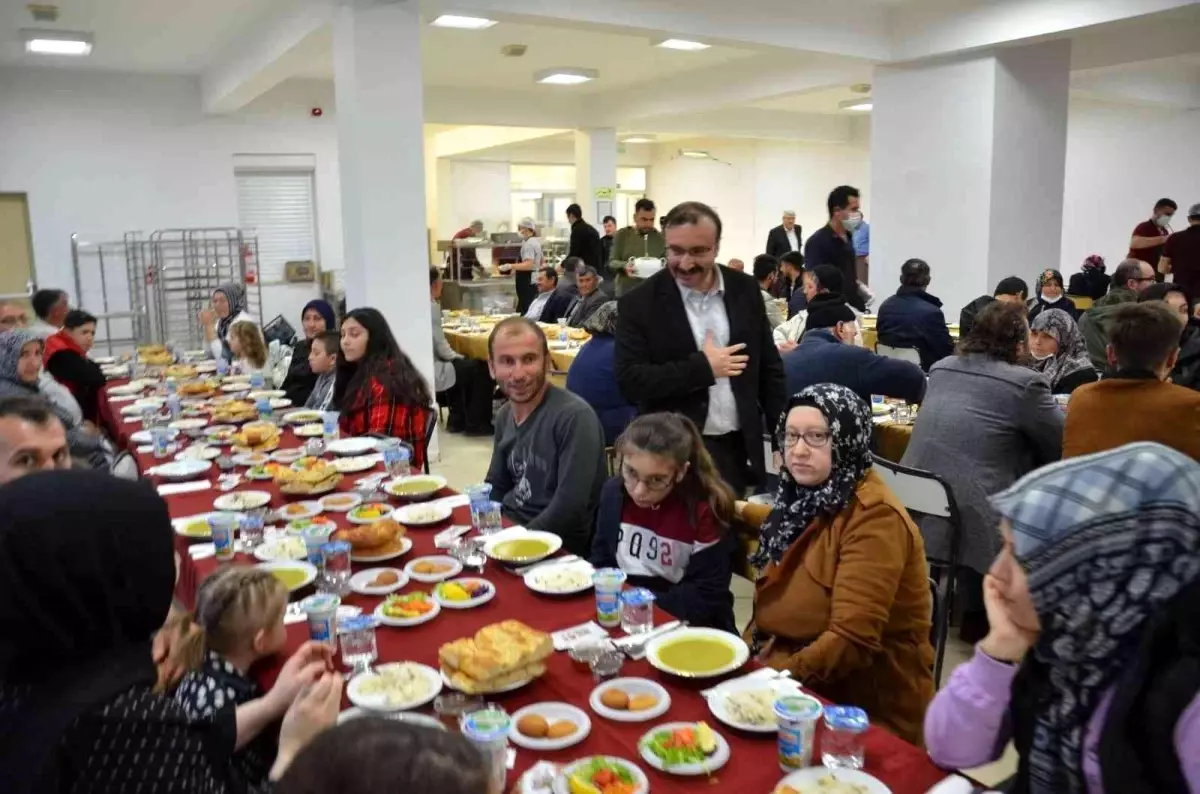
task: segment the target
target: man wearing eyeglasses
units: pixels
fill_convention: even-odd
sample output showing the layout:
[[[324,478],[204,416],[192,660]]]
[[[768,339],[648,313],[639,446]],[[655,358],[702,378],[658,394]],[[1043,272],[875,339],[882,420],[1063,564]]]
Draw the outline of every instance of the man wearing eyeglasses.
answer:
[[[721,473],[740,498],[748,486],[765,481],[764,424],[773,431],[785,406],[785,383],[782,362],[774,344],[759,287],[752,277],[717,264],[722,224],[714,209],[699,202],[686,202],[673,208],[664,219],[667,266],[620,298],[615,361],[616,376],[622,393],[642,414],[663,411],[681,412],[701,429],[706,446]]]
[[[1113,274],[1109,293],[1096,301],[1079,319],[1078,324],[1085,341],[1089,357],[1098,373],[1103,373],[1108,368],[1107,349],[1109,342],[1107,327],[1108,321],[1120,305],[1137,302],[1139,294],[1155,282],[1154,270],[1149,263],[1136,259],[1126,259],[1119,264]]]

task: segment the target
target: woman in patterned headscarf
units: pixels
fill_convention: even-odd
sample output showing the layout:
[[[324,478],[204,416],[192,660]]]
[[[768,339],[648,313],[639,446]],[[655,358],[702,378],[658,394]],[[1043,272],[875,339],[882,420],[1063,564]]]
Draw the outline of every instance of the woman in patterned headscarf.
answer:
[[[1003,548],[985,580],[984,593],[991,628],[970,662],[957,668],[930,708],[925,722],[927,748],[937,764],[955,768],[975,766],[996,759],[1011,738],[1020,757],[1016,779],[1004,790],[1021,794],[1176,794],[1200,789],[1200,463],[1160,444],[1138,443],[1089,456],[1072,459],[1032,472],[991,500],[1002,521]]]
[[[201,311],[200,319],[208,346],[214,357],[232,363],[234,356],[228,344],[228,335],[231,327],[238,322],[247,322],[254,323],[254,318],[245,310],[245,290],[243,286],[232,282],[219,286],[213,293],[211,299],[211,307]]]
[[[1064,282],[1061,272],[1051,269],[1043,270],[1037,279],[1035,291],[1035,300],[1028,313],[1028,321],[1032,324],[1039,314],[1050,309],[1060,309],[1068,314],[1077,321],[1080,313],[1071,300],[1065,293]]]
[[[872,469],[870,408],[846,386],[820,383],[795,394],[777,432],[785,460],[774,505],[761,533],[761,545],[750,562],[762,571],[756,585],[754,618],[748,630],[762,661],[773,668],[790,671],[795,678],[834,703],[863,707],[873,720],[919,745],[922,717],[934,691],[932,675],[933,650],[930,644],[931,600],[922,538],[899,500]]]
[[[1039,314],[1031,325],[1030,352],[1034,360],[1033,369],[1045,375],[1054,394],[1070,394],[1079,386],[1096,381],[1098,377],[1087,353],[1085,342],[1076,322],[1070,315],[1060,309],[1050,309]]]
[[[1069,282],[1068,291],[1070,295],[1087,297],[1096,300],[1107,294],[1111,279],[1106,273],[1106,265],[1103,257],[1096,255],[1091,255],[1086,258],[1081,267],[1081,272],[1073,274]]]

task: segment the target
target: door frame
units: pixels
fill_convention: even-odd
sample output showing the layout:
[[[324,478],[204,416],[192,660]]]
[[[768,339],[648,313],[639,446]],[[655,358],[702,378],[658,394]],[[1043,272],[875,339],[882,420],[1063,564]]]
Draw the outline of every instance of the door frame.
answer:
[[[32,237],[32,226],[29,205],[29,197],[27,192],[17,191],[0,191],[0,198],[15,197],[22,199],[27,243],[29,254],[30,280],[36,290],[38,286],[35,252]],[[0,295],[0,300],[23,298],[27,300],[32,297],[32,293],[25,295]]]

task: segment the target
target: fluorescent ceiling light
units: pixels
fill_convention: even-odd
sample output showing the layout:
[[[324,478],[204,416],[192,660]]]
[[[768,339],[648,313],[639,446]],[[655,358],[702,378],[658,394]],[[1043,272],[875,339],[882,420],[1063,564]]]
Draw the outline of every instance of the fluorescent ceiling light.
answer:
[[[27,29],[20,31],[25,44],[25,50],[30,53],[74,56],[86,56],[92,51],[93,43],[92,35],[87,33],[52,30]]]
[[[839,102],[839,109],[844,111],[857,112],[870,112],[873,108],[873,103],[871,97],[863,97],[863,98],[848,100]]]
[[[680,156],[695,159],[709,159],[711,155],[707,151],[701,150],[696,150],[684,149],[679,152]]]
[[[430,23],[432,26],[461,29],[476,30],[485,29],[497,24],[496,21],[484,18],[456,15],[441,15]]]
[[[622,139],[622,143],[631,144],[646,144],[655,142],[655,138],[653,136],[645,135],[633,135]]]
[[[551,85],[576,85],[588,82],[598,78],[599,72],[593,69],[571,68],[552,68],[535,73],[534,78],[536,83]]]
[[[658,42],[655,46],[663,48],[685,51],[700,51],[710,48],[711,45],[700,42],[688,40],[671,38]]]

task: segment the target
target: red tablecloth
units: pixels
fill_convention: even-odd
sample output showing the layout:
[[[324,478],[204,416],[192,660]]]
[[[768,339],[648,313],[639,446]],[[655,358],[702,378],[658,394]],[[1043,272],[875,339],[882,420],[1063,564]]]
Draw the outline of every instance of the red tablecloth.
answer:
[[[592,733],[580,744],[562,751],[541,753],[518,748],[516,768],[510,774],[510,783],[539,759],[566,762],[585,755],[608,754],[635,761],[646,771],[654,792],[696,792],[710,790],[711,781],[660,774],[638,760],[637,739],[653,725],[665,721],[707,720],[729,741],[733,758],[714,778],[749,794],[770,792],[782,776],[777,764],[775,737],[739,733],[714,720],[698,691],[713,682],[691,682],[661,674],[644,661],[626,661],[622,676],[644,676],[659,682],[671,693],[672,707],[659,721],[630,724],[610,722],[590,711],[585,703],[595,683],[588,672],[576,668],[564,653],[553,653],[546,675],[518,691],[487,697],[510,711],[541,701],[567,701],[588,711],[592,721]],[[409,660],[437,667],[437,651],[444,642],[471,635],[485,625],[512,618],[549,633],[595,618],[592,593],[568,597],[545,597],[528,590],[519,577],[490,562],[483,576],[495,585],[498,594],[491,602],[470,610],[445,609],[432,622],[411,628],[378,627],[379,662]],[[923,794],[947,774],[933,765],[924,751],[909,744],[883,729],[872,727],[867,734],[867,771],[886,783],[897,794]],[[191,604],[199,581],[218,567],[213,557],[196,562],[185,552],[190,541],[177,536],[180,566],[177,594],[185,604]],[[218,490],[209,490],[166,497],[172,517],[177,517],[210,511]],[[400,560],[370,566],[399,564],[421,555],[437,553],[432,537],[447,523],[428,529],[409,530],[414,548]],[[288,654],[307,640],[307,625],[303,623],[288,626]],[[272,508],[287,503],[271,482],[240,485],[239,490],[258,489],[273,492]],[[342,601],[372,611],[381,599],[351,593]],[[469,524],[468,507],[456,508],[451,523]],[[272,682],[282,658],[263,670],[264,684]],[[282,447],[296,446],[300,441],[285,431]],[[151,455],[138,455],[143,470],[154,464]],[[239,554],[236,564],[254,564],[254,558]],[[347,476],[340,487],[347,490],[359,475]],[[399,592],[432,587],[413,582]],[[341,526],[348,526],[343,514],[331,514]],[[660,623],[670,618],[660,610],[655,617]]]

